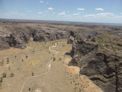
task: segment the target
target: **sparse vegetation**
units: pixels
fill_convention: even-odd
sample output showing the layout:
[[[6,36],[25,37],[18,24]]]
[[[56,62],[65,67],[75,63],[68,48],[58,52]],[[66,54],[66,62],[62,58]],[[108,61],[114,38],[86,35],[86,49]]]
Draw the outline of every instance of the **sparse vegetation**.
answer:
[[[2,87],[3,79],[4,78],[0,77],[0,89]]]
[[[2,73],[2,78],[6,78],[7,76],[7,74],[6,73]]]
[[[61,59],[63,58],[59,58],[59,61],[63,60]]]
[[[4,61],[2,61],[4,60],[0,61],[0,66],[3,66],[4,65]]]
[[[28,59],[28,56],[26,54],[26,59]]]
[[[57,60],[55,59],[57,58],[53,57],[53,61]]]
[[[14,77],[14,73],[10,73],[10,77]]]
[[[117,52],[122,48],[118,46],[117,43],[118,42],[119,42],[121,43],[121,39],[113,37],[112,38],[113,35],[107,33],[103,33],[105,34],[99,35],[96,39],[96,40],[99,46],[99,49],[103,51],[104,52],[108,52],[106,51],[111,52],[113,52],[114,53],[116,49],[116,53]],[[115,40],[118,39],[118,41]],[[113,50],[114,47],[114,52]],[[111,45],[112,43],[112,47]],[[114,38],[115,38],[115,39],[114,40]]]
[[[17,58],[16,54],[15,56],[15,60]]]
[[[22,62],[24,62],[24,59],[22,59]]]
[[[34,76],[34,72],[32,72],[32,76]]]
[[[3,81],[3,78],[1,76],[0,78],[0,83],[4,82]]]
[[[28,91],[31,91],[31,88],[28,88]]]
[[[7,59],[7,63],[8,65],[10,61],[8,57]]]

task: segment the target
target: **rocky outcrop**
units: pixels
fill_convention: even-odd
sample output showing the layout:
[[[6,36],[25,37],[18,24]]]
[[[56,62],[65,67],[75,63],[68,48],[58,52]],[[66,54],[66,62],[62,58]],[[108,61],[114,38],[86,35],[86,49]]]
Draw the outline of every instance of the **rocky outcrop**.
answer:
[[[122,59],[121,57],[116,55],[117,54],[111,53],[103,52],[98,49],[99,48],[99,44],[94,41],[90,40],[90,39],[94,37],[88,37],[88,36],[85,38],[81,37],[81,35],[77,34],[75,37],[73,33],[70,38],[72,38],[74,37],[74,40],[72,41],[69,39],[70,41],[68,42],[72,42],[72,46],[71,54],[72,58],[71,63],[70,61],[69,65],[73,65],[81,67],[80,68],[80,74],[88,76],[93,82],[97,85],[105,92],[122,92]]]
[[[26,32],[22,31],[20,32],[16,32],[11,34],[7,37],[6,38],[8,43],[10,47],[23,48],[27,47],[26,46],[26,44],[29,40],[31,36],[29,32]]]
[[[33,41],[40,41],[38,42],[46,41],[50,41],[60,39],[67,38],[68,36],[68,32],[64,31],[60,31],[46,30],[27,30],[29,31],[25,30],[27,31],[21,30],[17,30],[10,33],[10,34],[3,37],[0,37],[0,49],[5,49],[11,47],[20,48],[24,48],[26,47],[26,43],[28,43],[30,39],[33,39]]]
[[[101,87],[105,92],[120,92],[122,91],[121,89],[122,85],[118,82],[122,82],[120,81],[121,79],[122,75],[118,73],[120,72],[118,71],[122,71],[122,70],[120,70],[118,65],[120,65],[120,58],[116,56],[111,55],[107,55],[103,53],[96,53],[94,59],[91,59],[83,69],[81,69],[80,73],[85,75],[89,76],[90,79],[94,81],[94,83],[95,83]],[[121,77],[119,77],[120,75]]]
[[[0,50],[4,49],[8,49],[9,47],[9,45],[6,38],[2,37],[0,37]]]
[[[68,37],[68,33],[65,31],[60,31],[46,30],[35,30],[34,32],[33,30],[32,37],[34,41],[49,41],[61,39],[66,38]]]

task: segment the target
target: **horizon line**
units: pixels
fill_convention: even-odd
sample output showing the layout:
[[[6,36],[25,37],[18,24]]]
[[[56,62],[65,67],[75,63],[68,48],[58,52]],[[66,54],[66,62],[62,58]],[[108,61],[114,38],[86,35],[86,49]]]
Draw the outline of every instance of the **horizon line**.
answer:
[[[74,24],[72,23],[77,24],[84,24],[82,23],[88,24],[101,25],[99,24],[104,25],[111,25],[118,26],[122,26],[122,23],[115,23],[105,22],[107,23],[103,22],[92,22],[78,21],[73,21],[67,20],[69,21],[61,20],[43,20],[39,19],[41,20],[37,19],[21,19],[7,18],[0,18],[0,23],[2,19],[4,23],[6,19],[7,22],[22,22],[29,23],[27,22],[38,23],[46,22],[53,23],[59,23],[63,24],[61,23],[68,24]],[[118,24],[120,25],[117,25]]]

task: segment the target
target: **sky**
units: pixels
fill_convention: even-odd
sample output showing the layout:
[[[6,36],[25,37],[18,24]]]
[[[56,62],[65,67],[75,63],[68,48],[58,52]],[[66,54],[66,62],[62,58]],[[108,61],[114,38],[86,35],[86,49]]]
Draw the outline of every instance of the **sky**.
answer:
[[[122,0],[0,0],[0,18],[18,19],[22,19],[39,20],[51,20],[64,21],[68,21],[85,22],[90,22],[107,23],[122,23]]]

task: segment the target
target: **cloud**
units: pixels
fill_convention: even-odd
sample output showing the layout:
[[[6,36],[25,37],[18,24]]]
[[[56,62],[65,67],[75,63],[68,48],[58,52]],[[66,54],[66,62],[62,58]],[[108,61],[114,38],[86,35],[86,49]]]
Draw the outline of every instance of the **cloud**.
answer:
[[[38,14],[42,14],[42,12],[37,12]]]
[[[86,9],[82,8],[77,8],[78,11],[84,11]]]
[[[64,11],[61,12],[57,14],[61,16],[67,15],[66,14],[66,12]]]
[[[113,13],[109,12],[105,12],[103,13],[99,13],[95,14],[98,16],[105,17],[111,17],[115,16]]]
[[[78,12],[73,14],[75,16],[81,15],[80,14],[82,13]]]
[[[53,11],[55,9],[51,7],[48,7],[48,8],[49,11]]]
[[[41,0],[40,1],[40,3],[43,4],[45,2]]]
[[[104,11],[104,9],[102,8],[97,8],[94,10],[99,11]]]
[[[90,14],[84,15],[84,17],[102,17],[105,18],[118,16],[113,13],[109,12],[104,12],[102,13]]]
[[[72,14],[75,16],[76,16],[80,15],[77,13]]]
[[[95,17],[95,14],[86,14],[88,15],[84,15],[84,17]]]

